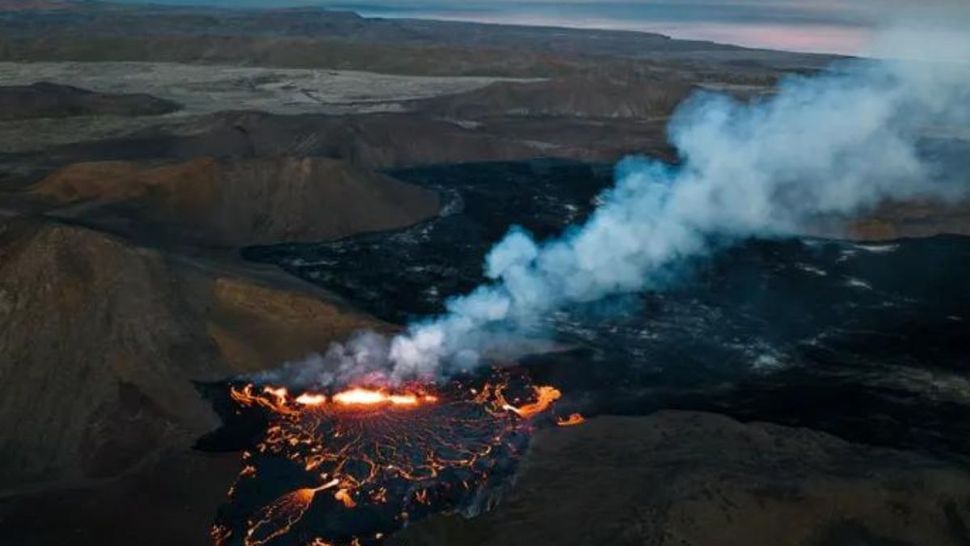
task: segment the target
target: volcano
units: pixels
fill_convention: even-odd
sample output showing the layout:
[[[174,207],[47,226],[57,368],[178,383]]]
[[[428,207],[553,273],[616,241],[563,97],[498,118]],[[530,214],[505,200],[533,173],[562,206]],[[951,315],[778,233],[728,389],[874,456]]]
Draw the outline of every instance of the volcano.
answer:
[[[963,376],[969,368],[966,323],[970,308],[966,280],[970,274],[970,245],[965,237],[940,236],[875,244],[803,238],[750,241],[702,263],[685,264],[678,282],[664,289],[552,313],[543,320],[560,345],[574,350],[522,360],[536,381],[556,385],[578,401],[586,418],[601,414],[642,415],[670,407],[724,413],[743,420],[759,420],[820,430],[863,443],[926,451],[945,456],[970,454],[965,418],[968,397]],[[481,263],[509,225],[520,225],[542,239],[588,217],[598,195],[610,182],[610,171],[602,166],[546,160],[529,162],[452,165],[393,172],[397,179],[431,188],[446,196],[445,213],[432,221],[398,232],[364,235],[331,243],[278,245],[246,248],[246,257],[282,266],[286,271],[340,295],[374,315],[394,323],[442,312],[450,295],[467,292],[485,281]],[[870,415],[887,416],[874,423]]]
[[[380,544],[385,537],[415,521],[438,513],[472,516],[493,505],[524,452],[534,426],[561,395],[554,387],[533,385],[524,374],[505,370],[477,379],[454,380],[440,387],[412,383],[395,389],[360,386],[334,392],[292,392],[277,386],[231,383],[215,400],[227,426],[201,442],[206,448],[228,447],[227,439],[246,430],[256,430],[243,451],[241,471],[210,533],[216,546],[277,546],[292,545],[363,546]]]

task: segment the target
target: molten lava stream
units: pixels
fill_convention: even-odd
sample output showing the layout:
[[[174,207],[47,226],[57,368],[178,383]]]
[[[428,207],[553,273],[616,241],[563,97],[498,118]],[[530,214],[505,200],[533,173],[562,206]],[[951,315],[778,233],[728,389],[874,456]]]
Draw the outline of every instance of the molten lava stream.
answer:
[[[504,409],[511,411],[524,418],[529,418],[539,413],[543,412],[555,401],[561,397],[561,392],[553,387],[548,386],[534,387],[537,398],[536,401],[517,407],[507,403],[503,405]]]
[[[279,387],[231,386],[229,396],[236,405],[264,414],[267,425],[262,437],[245,458],[245,465],[213,529],[213,541],[219,546],[301,546],[314,542],[331,546],[371,545],[410,522],[438,512],[477,511],[482,489],[510,475],[531,434],[531,418],[546,411],[562,394],[552,387],[533,387],[523,377],[497,373],[490,381],[471,387],[456,382],[437,393],[421,384],[397,391],[358,387],[330,394],[306,392],[294,395]],[[285,483],[294,483],[289,493],[266,497]]]
[[[558,418],[556,424],[561,427],[575,426],[581,424],[585,422],[585,418],[579,413],[573,413],[567,417],[563,418]]]
[[[301,519],[313,501],[316,494],[321,491],[332,488],[340,484],[338,480],[333,480],[319,487],[298,489],[279,498],[271,504],[257,512],[250,524],[244,540],[244,546],[260,546],[272,540],[289,532],[293,525]]]

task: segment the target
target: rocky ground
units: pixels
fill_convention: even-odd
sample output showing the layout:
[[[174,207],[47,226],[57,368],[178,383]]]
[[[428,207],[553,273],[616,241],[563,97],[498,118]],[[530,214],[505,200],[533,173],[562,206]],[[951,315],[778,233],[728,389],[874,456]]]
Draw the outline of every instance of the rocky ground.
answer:
[[[818,432],[758,423],[744,424],[712,413],[662,412],[645,417],[607,417],[594,419],[575,428],[542,430],[537,436],[522,467],[516,485],[498,508],[477,518],[443,517],[421,523],[399,534],[391,543],[415,546],[452,545],[616,544],[621,545],[735,546],[843,546],[964,545],[970,540],[970,473],[965,468],[906,453],[851,444]]]
[[[2,62],[0,66],[0,86],[28,85],[38,81],[81,87],[103,93],[145,93],[181,105],[186,114],[210,113],[225,110],[228,104],[239,110],[256,110],[285,114],[318,113],[335,114],[401,110],[407,102],[436,96],[464,93],[506,79],[490,77],[468,77],[400,75],[329,69],[291,69],[271,67],[229,65],[203,65],[180,63],[125,62],[86,63],[82,62],[36,62],[32,63]]]
[[[444,95],[464,93],[503,80],[489,77],[433,77],[319,69],[291,69],[229,65],[206,66],[181,63],[111,62],[102,63],[58,62],[23,63],[0,62],[0,152],[24,152],[56,145],[123,136],[156,125],[187,124],[197,117],[230,109],[258,111],[280,114],[348,114],[407,111],[413,101]]]
[[[854,444],[814,431],[757,423],[744,424],[715,414],[667,411],[643,417],[601,417],[575,427],[542,429],[535,437],[514,486],[495,510],[472,519],[448,515],[424,521],[392,537],[387,544],[420,546],[574,544],[717,546],[962,546],[970,540],[970,473],[966,468],[912,454]],[[0,522],[11,545],[78,543],[200,546],[206,543],[207,509],[219,502],[238,469],[236,457],[188,453],[159,460],[137,472],[105,485],[93,496],[90,489],[68,489],[55,495],[35,494],[0,500]]]

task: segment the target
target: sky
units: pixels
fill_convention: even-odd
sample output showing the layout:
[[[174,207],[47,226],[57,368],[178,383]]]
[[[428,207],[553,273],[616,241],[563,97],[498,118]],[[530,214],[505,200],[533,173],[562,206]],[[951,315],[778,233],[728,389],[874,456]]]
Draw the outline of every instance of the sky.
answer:
[[[185,4],[203,3],[226,6],[273,7],[311,5],[353,10],[365,16],[384,17],[405,17],[536,25],[635,30],[663,33],[678,38],[701,39],[748,46],[800,51],[853,54],[864,54],[873,35],[883,27],[902,19],[909,21],[964,21],[970,29],[970,0],[759,0],[689,0],[677,1],[645,0],[608,1],[570,0],[532,0],[527,2],[508,0],[422,0],[412,1],[390,0],[126,0],[143,2]]]

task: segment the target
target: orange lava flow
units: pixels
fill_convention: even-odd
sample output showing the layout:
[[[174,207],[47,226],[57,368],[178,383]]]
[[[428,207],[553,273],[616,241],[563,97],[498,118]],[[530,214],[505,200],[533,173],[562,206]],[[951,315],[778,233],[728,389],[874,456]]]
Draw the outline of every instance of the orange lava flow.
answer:
[[[385,405],[400,407],[414,407],[425,404],[432,404],[438,401],[438,397],[422,391],[389,392],[383,389],[372,389],[357,387],[338,392],[329,397],[319,393],[303,393],[293,398],[285,387],[264,387],[260,390],[249,384],[239,387],[231,387],[230,392],[231,399],[244,406],[261,406],[278,414],[295,415],[303,408],[325,407],[373,407]]]
[[[557,425],[561,427],[575,426],[581,424],[585,422],[585,418],[579,413],[573,413],[565,418],[561,418],[557,419]]]
[[[529,418],[548,409],[550,405],[561,397],[561,392],[553,387],[549,386],[540,386],[538,387],[533,387],[537,397],[536,401],[517,407],[510,404],[504,404],[504,408],[518,415],[523,418]]]
[[[341,489],[336,492],[334,498],[339,501],[347,508],[355,508],[357,504],[350,494],[347,489]]]
[[[304,393],[296,398],[295,402],[300,405],[307,406],[320,406],[326,403],[327,399],[325,395],[319,394]]]
[[[417,393],[410,393],[410,392],[398,394],[392,393],[382,390],[375,390],[360,388],[355,388],[337,393],[333,397],[334,403],[346,406],[372,406],[386,404],[397,406],[416,406],[425,402],[432,402],[437,399],[432,396],[424,396]]]
[[[244,546],[261,546],[274,539],[287,533],[297,521],[301,519],[312,502],[317,492],[334,487],[340,483],[336,479],[317,488],[303,488],[290,492],[259,511],[250,525],[244,539]]]
[[[239,506],[239,511],[229,510],[211,532],[216,546],[284,546],[312,530],[319,543],[334,546],[373,546],[390,532],[428,514],[455,509],[465,499],[473,499],[488,484],[495,469],[508,467],[505,462],[518,457],[532,428],[531,419],[549,409],[562,393],[552,386],[533,386],[527,380],[516,382],[499,373],[494,379],[472,388],[456,382],[443,392],[428,385],[407,385],[395,390],[357,386],[336,392],[291,393],[279,386],[230,385],[229,396],[238,406],[262,411],[266,419],[264,434],[245,456],[243,469],[229,493],[230,507]],[[313,505],[314,514],[333,514],[336,522],[355,521],[348,513],[359,509],[376,523],[365,533],[336,531],[331,527],[314,528],[316,519],[303,520]],[[294,489],[274,498],[262,481],[282,469],[295,474]],[[262,463],[276,469],[263,477]]]

